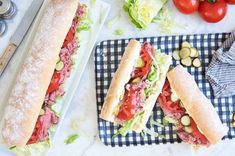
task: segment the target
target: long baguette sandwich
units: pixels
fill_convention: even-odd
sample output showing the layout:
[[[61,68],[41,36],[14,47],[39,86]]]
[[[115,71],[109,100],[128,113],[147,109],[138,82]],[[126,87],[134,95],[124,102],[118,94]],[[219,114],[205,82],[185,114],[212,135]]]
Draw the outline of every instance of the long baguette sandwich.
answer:
[[[77,0],[49,0],[49,1],[38,27],[34,38],[24,62],[22,68],[18,74],[7,104],[4,114],[2,124],[3,122],[1,133],[2,133],[2,137],[7,145],[12,147],[24,147],[25,145],[29,145],[47,141],[50,139],[49,134],[50,129],[58,123],[59,119],[59,115],[55,108],[57,104],[57,99],[60,99],[65,93],[64,84],[70,75],[74,63],[73,59],[79,46],[79,42],[76,34],[85,27],[83,24],[86,19],[86,14],[87,10],[85,5],[80,5]]]
[[[180,65],[168,72],[166,81],[163,88],[162,92],[158,98],[158,102],[164,113],[168,117],[172,120],[176,127],[176,131],[178,135],[183,141],[192,145],[196,147],[207,147],[212,144],[216,144],[222,137],[226,135],[228,128],[222,124],[220,119],[215,109],[210,101],[199,89],[193,77]]]
[[[102,110],[100,116],[102,119],[122,125],[116,134],[126,135],[129,130],[140,132],[145,128],[146,124],[151,113],[157,98],[160,93],[166,78],[166,74],[171,63],[171,58],[170,56],[155,50],[153,46],[146,42],[142,44],[135,40],[131,40],[128,45],[123,55],[122,59],[118,68],[113,77],[103,105]]]

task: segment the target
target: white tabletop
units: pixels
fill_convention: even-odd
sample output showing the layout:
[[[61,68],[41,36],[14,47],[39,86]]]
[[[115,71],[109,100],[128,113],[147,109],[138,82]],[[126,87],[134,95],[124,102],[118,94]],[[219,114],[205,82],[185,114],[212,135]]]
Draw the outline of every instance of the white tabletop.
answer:
[[[178,155],[184,156],[197,155],[207,156],[211,155],[215,156],[224,155],[229,156],[234,154],[235,139],[232,140],[222,141],[218,144],[207,149],[203,149],[195,152],[190,146],[183,143],[179,144],[155,145],[151,145],[131,147],[114,147],[116,148],[107,147],[100,142],[98,137],[97,120],[96,95],[95,90],[95,77],[93,56],[92,54],[89,61],[79,86],[68,111],[62,127],[50,152],[50,155],[62,156],[66,155],[73,156],[80,156],[78,155],[87,156],[114,156],[125,155],[129,156],[133,155],[137,156],[148,155],[167,155],[171,156]],[[130,22],[127,15],[122,9],[122,4],[124,0],[104,0],[111,4],[111,11],[109,15],[108,20],[118,15],[121,9],[121,17],[118,22],[117,21],[110,30],[104,25],[97,42],[104,40],[122,38],[155,36],[177,34],[213,33],[220,32],[230,32],[235,29],[235,11],[234,13],[235,6],[229,6],[228,9],[227,15],[221,23],[213,24],[209,24],[200,19],[199,15],[196,13],[192,15],[183,15],[176,11],[171,1],[169,2],[168,6],[173,9],[172,15],[174,20],[181,25],[181,27],[175,26],[172,30],[172,32],[166,33],[162,33],[157,24],[152,24],[148,29],[141,31],[135,28]],[[80,136],[75,142],[69,145],[65,145],[64,140],[72,133],[78,133]],[[122,36],[118,36],[114,35],[114,30],[118,28],[123,29],[124,33]],[[78,124],[77,130],[71,129],[71,124],[75,122]]]

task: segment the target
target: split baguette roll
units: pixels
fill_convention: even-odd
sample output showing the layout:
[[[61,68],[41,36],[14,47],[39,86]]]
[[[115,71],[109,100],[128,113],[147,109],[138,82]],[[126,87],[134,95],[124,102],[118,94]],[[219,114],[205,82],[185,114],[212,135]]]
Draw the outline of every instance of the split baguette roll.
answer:
[[[3,120],[2,136],[5,142],[9,146],[13,146],[22,147],[26,145],[32,134],[39,114],[49,85],[52,77],[59,54],[61,48],[68,31],[72,24],[72,21],[75,15],[78,4],[78,0],[49,0],[48,5],[46,8],[39,25],[25,61],[23,64],[22,69],[17,76],[15,84],[10,95],[8,103],[4,113]]]
[[[171,70],[167,75],[167,77],[171,86],[171,87],[176,93],[180,100],[182,101],[187,112],[193,119],[197,125],[200,131],[204,134],[211,144],[216,144],[222,137],[226,135],[228,128],[222,124],[220,119],[215,109],[209,99],[207,99],[205,95],[200,91],[193,77],[180,65],[178,65],[178,66]]]
[[[124,92],[124,88],[125,84],[129,81],[131,77],[131,73],[133,69],[136,59],[139,57],[141,49],[141,45],[138,41],[134,40],[131,40],[128,44],[128,45],[123,55],[120,63],[118,68],[113,77],[103,105],[100,116],[103,119],[112,122],[114,122],[114,118],[115,118],[114,112],[115,108],[119,105],[120,98],[123,94]]]
[[[113,77],[108,91],[101,111],[100,117],[105,120],[112,122],[115,122],[115,110],[120,103],[120,97],[124,94],[125,88],[125,86],[129,81],[131,77],[131,72],[133,71],[136,60],[136,59],[140,57],[141,48],[141,44],[137,41],[135,40],[131,40],[128,45],[123,55],[122,59],[118,68]],[[160,70],[161,74],[160,74],[158,82],[156,83],[154,87],[155,91],[148,97],[144,103],[144,113],[140,121],[139,122],[134,124],[133,129],[137,132],[141,132],[146,126],[146,124],[152,112],[152,110],[165,82],[167,72],[171,63],[171,58],[169,55],[165,55],[166,59],[165,66]]]

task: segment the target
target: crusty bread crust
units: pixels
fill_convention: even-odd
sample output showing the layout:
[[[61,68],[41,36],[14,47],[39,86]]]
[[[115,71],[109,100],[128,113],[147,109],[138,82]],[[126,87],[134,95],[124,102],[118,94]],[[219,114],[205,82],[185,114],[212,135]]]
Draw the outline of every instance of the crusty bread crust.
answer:
[[[194,120],[199,128],[207,138],[211,144],[214,144],[218,142],[227,133],[228,129],[228,127],[227,127],[222,124],[220,119],[218,115],[211,102],[206,97],[199,89],[193,77],[180,65],[176,67],[167,74],[167,77],[171,86],[175,91],[180,100],[182,101],[187,112]]]
[[[114,116],[115,118],[114,111],[115,109],[118,104],[119,104],[120,98],[124,92],[124,87],[126,83],[130,80],[132,70],[133,70],[136,59],[138,58],[141,50],[141,45],[138,41],[134,40],[131,40],[128,44],[128,45],[124,53],[119,66],[113,77],[103,105],[100,116],[103,119],[112,122],[114,122]]]
[[[3,120],[3,124],[2,135],[5,142],[8,146],[14,146],[21,147],[25,146],[31,136],[42,105],[53,73],[55,68],[56,62],[62,45],[68,31],[72,23],[78,4],[78,0],[49,0],[48,5],[43,15],[40,23],[37,30],[31,46],[22,68],[18,75],[14,86],[10,95],[9,101],[4,113]]]

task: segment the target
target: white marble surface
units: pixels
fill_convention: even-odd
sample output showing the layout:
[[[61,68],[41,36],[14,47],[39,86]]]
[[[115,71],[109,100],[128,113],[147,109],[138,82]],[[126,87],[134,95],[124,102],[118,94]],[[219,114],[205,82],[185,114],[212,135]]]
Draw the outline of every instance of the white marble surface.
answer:
[[[107,156],[111,155],[115,156],[124,155],[131,156],[133,155],[138,156],[147,155],[149,156],[154,155],[179,156],[177,155],[186,156],[192,156],[196,155],[203,156],[211,156],[209,155],[217,156],[221,155],[230,156],[234,155],[235,139],[233,140],[222,141],[218,144],[207,149],[203,149],[199,151],[192,150],[189,145],[183,144],[175,144],[144,146],[115,148],[107,147],[100,142],[98,138],[96,104],[95,81],[94,65],[93,56],[91,56],[79,86],[74,97],[62,126],[58,135],[49,154],[49,155],[62,156],[68,155],[71,156]],[[177,23],[183,24],[183,28],[176,27],[168,34],[161,33],[156,24],[152,24],[147,30],[141,31],[135,28],[130,22],[126,14],[121,9],[121,17],[119,21],[115,23],[111,29],[109,29],[105,26],[102,31],[98,40],[99,41],[110,39],[122,38],[154,36],[174,34],[210,33],[221,32],[229,32],[235,29],[235,11],[234,13],[235,6],[229,6],[226,18],[221,22],[217,24],[208,24],[202,21],[197,14],[187,16],[177,13],[171,2],[167,5],[173,9],[172,15]],[[122,7],[123,0],[104,0],[112,4],[110,13],[108,18],[110,19],[117,15]],[[81,136],[75,142],[69,145],[65,145],[64,142],[68,135],[72,134],[77,133]],[[122,28],[124,32],[123,36],[117,36],[113,33],[116,28]],[[71,124],[75,122],[78,124],[78,128],[75,130],[71,128]]]

